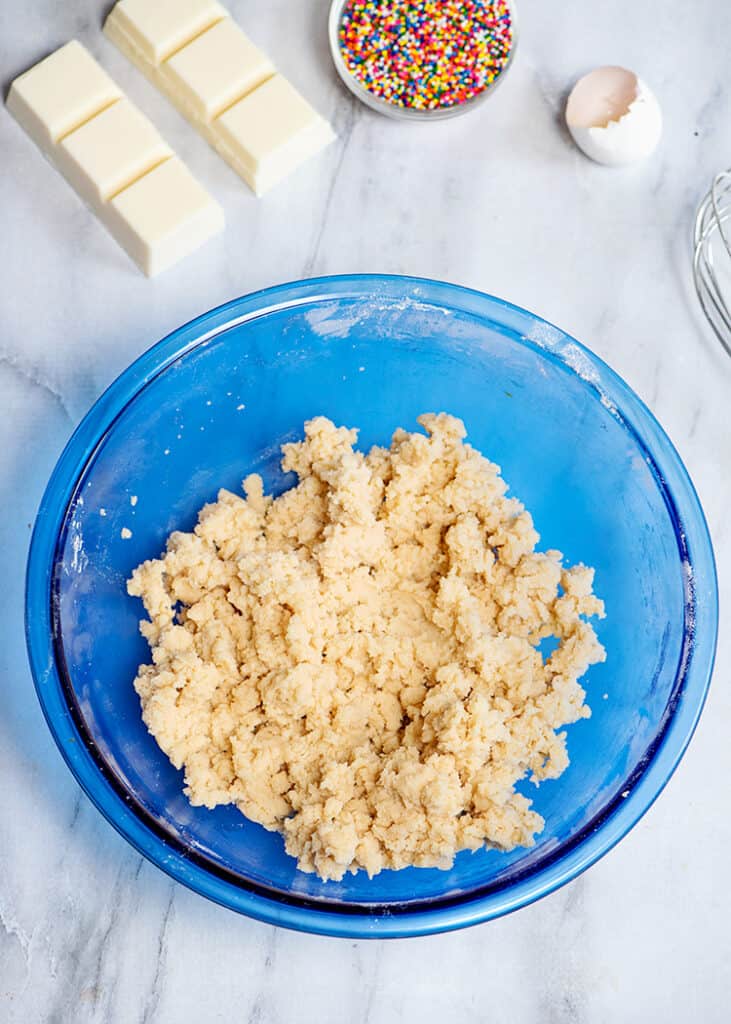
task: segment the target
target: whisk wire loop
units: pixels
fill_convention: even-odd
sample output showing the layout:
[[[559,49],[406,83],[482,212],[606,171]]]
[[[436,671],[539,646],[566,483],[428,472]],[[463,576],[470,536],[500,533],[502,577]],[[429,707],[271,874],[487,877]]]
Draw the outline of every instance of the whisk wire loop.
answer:
[[[731,356],[731,236],[728,229],[731,218],[731,168],[718,174],[714,179],[708,192],[700,203],[695,220],[694,235],[693,274],[695,286],[702,308],[711,326],[727,353]],[[727,265],[719,266],[719,256]]]

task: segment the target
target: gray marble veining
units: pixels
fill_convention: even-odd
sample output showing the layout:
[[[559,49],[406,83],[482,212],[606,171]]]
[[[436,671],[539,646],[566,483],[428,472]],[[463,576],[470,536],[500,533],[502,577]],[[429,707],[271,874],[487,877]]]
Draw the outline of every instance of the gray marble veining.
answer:
[[[387,121],[358,106],[337,80],[327,53],[325,0],[227,0],[238,19],[335,125],[340,138],[327,154],[263,200],[256,201],[226,166],[99,33],[108,4],[101,0],[0,2],[0,66],[4,88],[13,76],[73,35],[82,38],[226,207],[226,234],[153,283],[143,278],[40,156],[4,110],[0,110],[0,486],[3,514],[0,520],[3,707],[0,724],[0,1020],[9,1024],[178,1024],[192,1020],[382,1024],[453,1020],[539,1024],[726,1021],[731,984],[730,895],[724,881],[731,838],[728,809],[731,643],[722,629],[715,682],[695,740],[676,775],[653,809],[617,849],[573,884],[515,915],[462,933],[386,944],[312,938],[267,927],[233,915],[192,894],[140,859],[81,795],[52,744],[33,693],[23,645],[22,589],[30,525],[52,464],[75,424],[113,376],[150,344],[193,315],[247,291],[300,276],[353,271],[401,272],[443,278],[490,291],[536,311],[583,340],[624,376],[662,421],[686,461],[704,503],[715,542],[724,605],[730,600],[731,366],[704,323],[689,282],[689,238],[694,207],[715,170],[731,164],[731,8],[725,0],[656,0],[550,4],[521,0],[521,49],[509,79],[479,114],[421,128]],[[646,165],[618,172],[594,166],[575,151],[559,121],[566,90],[578,73],[610,61],[637,69],[659,95],[667,122],[662,148]]]

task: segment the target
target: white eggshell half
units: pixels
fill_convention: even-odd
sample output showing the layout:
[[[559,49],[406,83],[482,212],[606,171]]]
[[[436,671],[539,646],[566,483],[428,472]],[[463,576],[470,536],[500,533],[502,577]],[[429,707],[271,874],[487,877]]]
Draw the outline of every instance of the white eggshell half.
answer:
[[[604,125],[584,126],[572,124],[567,116],[567,125],[576,144],[588,157],[601,164],[612,166],[625,165],[639,161],[649,156],[656,149],[662,134],[662,114],[658,101],[650,89],[641,79],[636,78],[636,96],[622,115]]]

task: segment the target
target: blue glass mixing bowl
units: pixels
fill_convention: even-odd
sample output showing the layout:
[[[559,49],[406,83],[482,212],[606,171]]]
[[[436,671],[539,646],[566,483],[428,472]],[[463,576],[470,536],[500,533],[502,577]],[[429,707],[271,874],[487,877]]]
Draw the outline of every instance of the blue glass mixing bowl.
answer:
[[[357,276],[312,280],[274,288],[232,302],[181,328],[138,359],[97,402],[70,440],[47,487],[33,535],[27,579],[27,635],[35,683],[49,726],[70,769],[96,806],[138,850],[177,880],[230,908],[272,923],[339,936],[404,936],[454,928],[496,917],[536,899],[577,875],[615,844],[648,808],[673,772],[698,721],[711,674],[717,627],[717,592],[711,544],[698,499],[677,453],[649,411],[613,372],[574,340],[529,313],[480,293],[442,283],[397,277]],[[262,473],[269,488],[279,493],[293,482],[278,469],[280,443],[299,436],[304,420],[318,413],[361,428],[361,446],[387,442],[396,426],[414,428],[418,413],[447,409],[465,420],[471,442],[500,464],[512,490],[533,513],[544,546],[596,567],[596,590],[606,601],[607,617],[598,628],[609,657],[585,677],[594,716],[569,728],[570,767],[559,780],[524,788],[547,823],[532,850],[464,852],[449,871],[413,869],[327,883],[298,871],[279,837],[246,820],[234,808],[193,809],[182,794],[182,780],[145,730],[131,680],[149,652],[137,629],[142,606],[125,593],[125,579],[141,560],[159,555],[171,530],[192,528],[199,508],[223,486],[234,490],[252,469]]]

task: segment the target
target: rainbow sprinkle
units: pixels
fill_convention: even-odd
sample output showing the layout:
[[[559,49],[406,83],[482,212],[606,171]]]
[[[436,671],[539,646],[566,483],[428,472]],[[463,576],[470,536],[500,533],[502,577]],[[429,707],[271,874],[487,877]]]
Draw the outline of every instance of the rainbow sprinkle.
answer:
[[[394,105],[415,110],[434,110],[463,104],[488,88],[507,66],[513,41],[513,29],[509,4],[502,0],[347,0],[344,6],[339,31],[340,48],[347,69],[365,89],[380,99]]]

